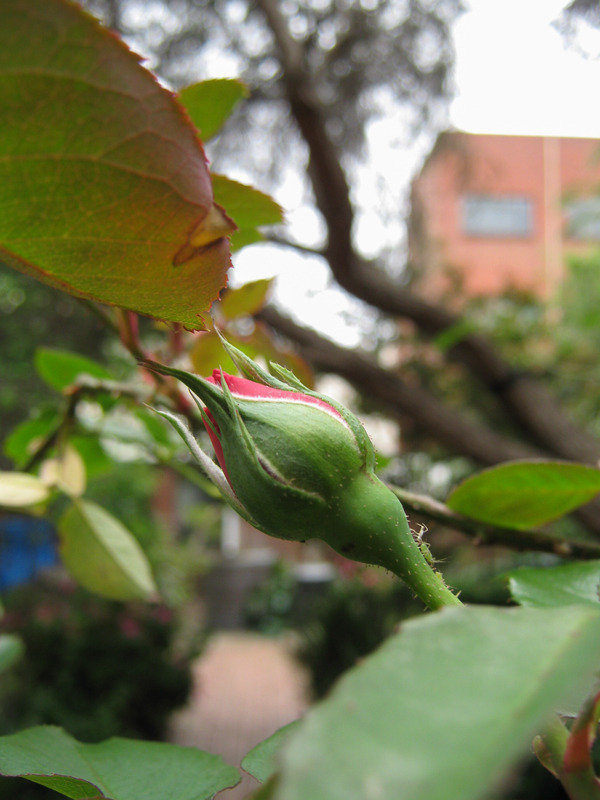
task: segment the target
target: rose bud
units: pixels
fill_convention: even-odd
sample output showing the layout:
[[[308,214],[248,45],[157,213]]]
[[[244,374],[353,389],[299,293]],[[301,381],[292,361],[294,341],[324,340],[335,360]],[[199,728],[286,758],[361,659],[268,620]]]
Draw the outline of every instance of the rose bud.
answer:
[[[255,527],[272,536],[289,540],[321,539],[339,553],[356,561],[383,566],[402,578],[430,608],[461,602],[445,585],[442,578],[427,562],[413,537],[400,501],[375,475],[375,454],[371,441],[359,420],[339,403],[305,388],[292,373],[277,365],[271,365],[276,377],[265,371],[237,349],[226,343],[226,348],[244,377],[231,376],[218,370],[208,379],[152,363],[152,369],[179,379],[201,400],[200,408],[222,472],[216,476],[217,468],[198,447],[185,427],[171,415],[163,413],[176,427],[234,508]]]

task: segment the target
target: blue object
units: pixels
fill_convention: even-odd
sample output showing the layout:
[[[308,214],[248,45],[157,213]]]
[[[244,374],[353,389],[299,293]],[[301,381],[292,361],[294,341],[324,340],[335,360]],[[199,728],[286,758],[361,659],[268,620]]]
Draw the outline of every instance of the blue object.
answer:
[[[0,517],[0,591],[32,581],[40,570],[56,565],[59,561],[56,532],[53,526],[48,520],[21,516]]]

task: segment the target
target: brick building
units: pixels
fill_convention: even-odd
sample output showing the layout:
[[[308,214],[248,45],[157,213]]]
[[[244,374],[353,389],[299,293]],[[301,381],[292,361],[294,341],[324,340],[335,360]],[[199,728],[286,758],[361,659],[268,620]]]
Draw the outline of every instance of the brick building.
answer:
[[[543,297],[551,297],[564,275],[566,255],[600,245],[600,139],[466,134],[461,132],[442,133],[412,184],[409,232],[409,258],[416,284],[431,296],[439,296],[455,281],[470,295],[498,293],[510,287],[533,291]]]

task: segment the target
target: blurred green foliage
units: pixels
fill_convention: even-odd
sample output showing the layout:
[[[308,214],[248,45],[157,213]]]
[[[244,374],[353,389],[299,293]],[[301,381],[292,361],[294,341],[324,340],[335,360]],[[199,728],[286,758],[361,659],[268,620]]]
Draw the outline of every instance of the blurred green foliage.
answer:
[[[153,740],[164,738],[167,720],[172,712],[186,702],[192,685],[189,653],[175,657],[178,632],[177,616],[163,605],[127,604],[107,601],[76,588],[70,583],[57,583],[53,581],[19,588],[4,597],[6,613],[1,625],[4,631],[18,631],[25,644],[25,658],[5,674],[0,689],[0,733],[8,734],[36,724],[60,725],[81,741],[96,742],[116,735]],[[35,800],[56,797],[55,793],[21,780],[0,779],[0,800]]]
[[[245,625],[248,629],[257,631],[267,635],[277,635],[293,624],[294,614],[294,602],[297,590],[297,583],[289,564],[280,560],[274,564],[267,579],[258,584],[250,593],[245,603],[244,612]]]
[[[33,366],[36,348],[51,343],[53,347],[64,347],[95,358],[101,355],[106,332],[99,320],[78,300],[11,269],[0,263],[0,396],[0,441],[34,409],[40,410],[49,404],[55,404],[59,396],[52,393],[37,374]],[[0,464],[8,465],[4,454],[0,452]]]
[[[0,725],[3,735],[37,723],[61,725],[79,740],[93,742],[115,735],[155,739],[163,737],[168,715],[186,701],[191,685],[191,675],[188,661],[174,659],[171,652],[177,634],[177,620],[173,612],[162,605],[128,604],[105,601],[67,583],[58,585],[34,585],[15,590],[6,596],[2,630],[19,633],[25,643],[26,658],[5,677],[0,692]]]

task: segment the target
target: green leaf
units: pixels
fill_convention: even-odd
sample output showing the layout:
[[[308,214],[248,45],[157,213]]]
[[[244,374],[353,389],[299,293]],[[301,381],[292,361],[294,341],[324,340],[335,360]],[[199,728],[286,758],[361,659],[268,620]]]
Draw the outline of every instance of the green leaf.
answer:
[[[27,461],[36,442],[54,432],[61,421],[62,417],[55,409],[46,409],[39,416],[25,421],[16,427],[6,439],[4,443],[4,453],[14,461],[17,468],[23,467]]]
[[[262,308],[266,301],[268,293],[273,283],[273,279],[260,279],[255,281],[249,282],[238,288],[229,290],[224,295],[219,306],[221,313],[228,318],[232,319],[243,314],[252,315]]]
[[[239,229],[232,237],[232,248],[240,250],[242,246],[262,239],[257,229],[262,226],[274,225],[283,222],[283,212],[280,206],[269,196],[252,187],[239,183],[221,175],[212,175],[212,182],[215,201],[225,207]]]
[[[474,321],[465,318],[454,324],[446,328],[434,338],[434,343],[442,352],[446,352],[455,345],[467,336],[477,331],[477,327]]]
[[[577,562],[546,568],[519,568],[507,573],[511,594],[516,601],[524,606],[545,607],[554,607],[582,603],[590,603],[598,607],[600,584],[600,560],[584,562]]]
[[[247,246],[265,241],[265,236],[258,230],[254,228],[245,229],[236,231],[231,237],[231,247],[232,251],[239,251]]]
[[[204,141],[211,139],[219,132],[237,104],[249,94],[246,85],[236,79],[211,79],[191,85],[180,91],[178,96]]]
[[[8,669],[21,659],[25,651],[24,643],[19,636],[12,634],[0,634],[0,674]]]
[[[456,512],[486,523],[524,530],[545,524],[560,517],[590,501],[600,492],[600,469],[566,462],[520,461],[505,464],[486,470],[466,480],[453,491],[447,501],[447,505]]]
[[[147,599],[156,594],[156,588],[147,559],[137,541],[123,525],[103,508],[88,501],[77,501],[72,503],[60,518],[58,528],[61,555],[65,565],[78,582],[90,591],[115,600]]]
[[[211,375],[214,369],[221,368],[227,373],[232,374],[236,374],[237,370],[230,356],[225,350],[219,337],[215,332],[201,332],[198,336],[190,352],[190,359],[195,372],[200,375],[204,376]]]
[[[37,477],[28,473],[14,472],[0,472],[0,507],[9,508],[26,508],[43,503],[50,497],[51,490],[45,483]]]
[[[70,444],[75,448],[83,460],[86,472],[90,480],[105,474],[114,468],[114,462],[104,450],[97,437],[92,435],[86,436],[71,436],[69,439]]]
[[[113,377],[107,369],[93,360],[75,353],[61,350],[41,347],[37,349],[35,355],[35,368],[41,378],[50,386],[60,392],[74,383],[80,375],[84,375],[103,380],[109,380]]]
[[[240,183],[222,175],[213,174],[212,183],[216,201],[227,207],[240,230],[281,223],[283,219],[283,212],[281,206],[270,196],[250,186]]]
[[[40,725],[13,735],[0,737],[0,771],[3,775],[26,777],[71,798],[109,798],[113,800],[207,800],[220,790],[231,787],[239,781],[238,771],[223,762],[220,757],[192,748],[163,743],[138,741],[120,738],[112,738],[98,744],[84,744],[77,741],[60,728]]]
[[[271,736],[257,745],[245,755],[241,763],[242,769],[250,774],[262,783],[264,783],[275,773],[277,766],[277,757],[282,746],[287,740],[290,734],[298,725],[300,721],[296,720],[286,725],[279,729]]]
[[[404,623],[398,634],[341,679],[328,698],[306,715],[283,750],[276,800],[364,800],[368,798],[402,798],[420,800],[477,800],[488,793],[516,759],[529,749],[531,740],[556,706],[581,700],[594,680],[600,658],[600,614],[590,607],[572,606],[567,609],[551,609],[468,607],[447,609]]]
[[[123,44],[75,4],[58,0],[3,0],[0,33],[0,106],[4,114],[0,134],[0,256],[8,265],[72,294],[99,300],[194,328],[203,327],[202,316],[223,287],[230,262],[227,235],[234,229],[229,219],[215,206],[205,156],[193,126],[171,93],[162,87]]]
[[[174,439],[171,435],[172,428],[164,423],[162,419],[153,412],[145,409],[135,409],[135,416],[140,420],[151,439],[158,447],[167,448],[174,451],[175,449]]]

